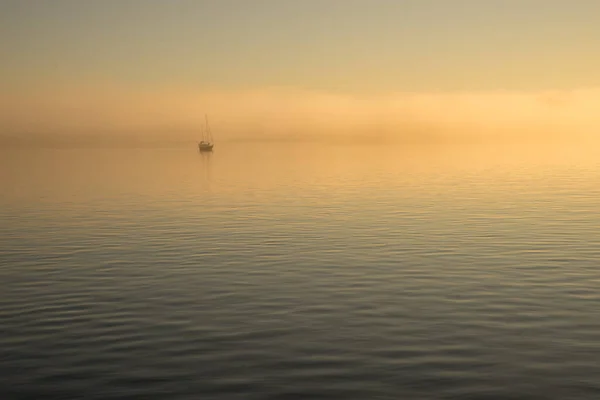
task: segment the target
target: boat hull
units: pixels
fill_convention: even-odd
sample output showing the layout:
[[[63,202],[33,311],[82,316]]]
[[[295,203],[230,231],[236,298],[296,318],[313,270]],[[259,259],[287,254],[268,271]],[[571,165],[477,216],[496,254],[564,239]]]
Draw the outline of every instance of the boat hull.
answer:
[[[212,151],[214,146],[213,144],[200,144],[198,145],[199,151],[206,152]]]

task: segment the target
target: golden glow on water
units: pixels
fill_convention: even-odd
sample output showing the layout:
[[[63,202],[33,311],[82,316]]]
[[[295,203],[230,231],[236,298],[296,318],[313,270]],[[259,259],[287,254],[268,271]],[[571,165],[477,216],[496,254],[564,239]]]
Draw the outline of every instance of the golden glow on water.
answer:
[[[391,189],[417,191],[432,187],[438,190],[452,190],[453,186],[477,177],[483,188],[500,196],[512,194],[507,182],[514,180],[535,185],[547,185],[549,171],[568,171],[572,168],[580,168],[579,174],[594,174],[599,152],[594,147],[537,145],[507,146],[433,146],[285,144],[244,144],[222,143],[211,153],[198,153],[193,145],[188,148],[166,149],[4,149],[0,182],[9,200],[14,197],[36,201],[41,197],[69,198],[75,202],[83,202],[92,197],[109,197],[125,193],[144,193],[149,196],[186,197],[192,195],[202,197],[208,192],[229,193],[233,196],[255,195],[263,191],[275,192],[293,188],[296,193],[316,188],[327,189],[332,195],[346,187],[378,188],[387,186]]]
[[[319,383],[313,394],[355,384],[365,395],[341,394],[341,399],[394,398],[402,389],[418,387],[406,398],[453,397],[458,389],[467,397],[484,392],[501,398],[526,397],[533,385],[562,392],[561,398],[572,398],[598,377],[600,279],[597,264],[600,241],[600,160],[597,149],[538,146],[363,146],[220,143],[212,154],[200,154],[193,143],[184,149],[9,149],[0,152],[0,276],[7,285],[0,295],[1,348],[11,356],[0,361],[39,366],[29,375],[6,367],[12,382],[22,382],[44,394],[48,380],[60,380],[60,388],[73,399],[92,386],[95,393],[165,393],[198,381],[199,388],[185,398],[196,398],[198,393],[238,390],[229,382],[243,380],[249,391],[265,398],[282,389],[265,386],[265,374],[289,381],[300,392],[308,380]],[[204,378],[217,368],[226,381],[215,391]],[[423,383],[423,376],[448,383],[446,388]],[[149,379],[140,389],[139,370]],[[80,373],[81,365],[90,365],[91,372]]]

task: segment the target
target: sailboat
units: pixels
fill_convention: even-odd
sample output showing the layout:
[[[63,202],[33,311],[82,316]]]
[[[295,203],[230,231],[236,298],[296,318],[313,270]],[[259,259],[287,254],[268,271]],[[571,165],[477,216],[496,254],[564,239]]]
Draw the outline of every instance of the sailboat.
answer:
[[[205,119],[206,133],[205,130],[201,128],[201,132],[202,138],[201,142],[198,145],[199,151],[203,152],[204,151],[212,151],[212,150],[214,146],[212,134],[208,123],[208,119],[207,115],[205,115]]]

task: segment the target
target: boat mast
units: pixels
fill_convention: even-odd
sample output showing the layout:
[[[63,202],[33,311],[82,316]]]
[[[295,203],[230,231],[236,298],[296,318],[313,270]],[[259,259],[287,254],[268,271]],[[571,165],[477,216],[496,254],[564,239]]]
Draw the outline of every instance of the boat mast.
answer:
[[[205,114],[206,128],[207,133],[207,137],[208,141],[212,143],[213,142],[212,133],[209,126],[207,114]]]

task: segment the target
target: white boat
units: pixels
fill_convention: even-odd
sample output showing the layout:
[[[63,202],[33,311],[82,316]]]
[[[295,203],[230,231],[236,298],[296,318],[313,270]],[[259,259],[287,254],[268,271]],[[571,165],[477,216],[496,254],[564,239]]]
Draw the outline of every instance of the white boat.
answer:
[[[202,139],[198,144],[199,151],[203,152],[204,151],[212,151],[212,150],[214,146],[212,134],[208,123],[208,119],[206,115],[205,116],[205,121],[206,127],[205,131],[201,126],[201,131]]]

